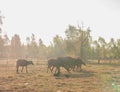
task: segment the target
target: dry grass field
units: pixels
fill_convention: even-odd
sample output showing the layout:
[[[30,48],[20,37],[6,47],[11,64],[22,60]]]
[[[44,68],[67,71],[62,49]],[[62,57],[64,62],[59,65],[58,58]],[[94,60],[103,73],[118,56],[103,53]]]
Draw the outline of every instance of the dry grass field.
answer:
[[[120,92],[120,65],[99,64],[86,64],[88,65],[81,67],[84,69],[80,72],[71,72],[71,74],[67,73],[63,68],[62,70],[62,74],[58,77],[53,76],[53,74],[49,72],[50,73],[45,72],[47,71],[47,62],[45,61],[40,61],[38,65],[37,66],[37,62],[34,62],[34,65],[29,65],[28,68],[28,72],[26,75],[25,71],[21,73],[17,74],[16,73],[15,60],[7,60],[9,61],[4,60],[0,60],[0,92]],[[67,74],[69,77],[64,76]]]

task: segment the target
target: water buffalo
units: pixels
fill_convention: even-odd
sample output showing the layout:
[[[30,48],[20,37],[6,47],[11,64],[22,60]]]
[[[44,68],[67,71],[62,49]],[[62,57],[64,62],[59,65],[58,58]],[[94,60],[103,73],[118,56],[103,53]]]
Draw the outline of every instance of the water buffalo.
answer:
[[[66,66],[69,73],[71,71],[69,70],[77,71],[81,71],[82,64],[83,65],[87,65],[82,61],[83,60],[79,58],[65,57],[60,57],[58,58],[59,60],[62,64],[62,66],[63,64],[65,68]]]
[[[62,67],[66,67],[65,68],[69,73],[73,65],[74,60],[75,62],[74,58],[70,57],[59,57],[57,58]]]
[[[75,60],[75,61],[73,65],[73,71],[77,71],[80,72],[82,67],[82,65],[86,65],[85,62],[82,61],[82,59],[78,58],[76,59]]]
[[[82,61],[83,60],[79,58],[65,57],[58,57],[57,60],[59,64],[63,67],[69,72],[72,70],[75,71],[81,71],[82,64],[83,65],[87,65]]]
[[[57,70],[57,67],[59,67],[59,65],[57,61],[57,59],[49,59],[48,62],[47,72],[48,72],[50,68],[51,73],[56,66],[56,69],[55,74]]]
[[[78,58],[66,57],[59,57],[56,59],[52,59],[48,60],[48,64],[47,73],[50,68],[51,72],[52,72],[54,68],[56,68],[55,73],[55,75],[59,75],[60,73],[60,68],[62,67],[70,73],[71,70],[76,71],[81,71],[81,67],[82,65],[86,65],[82,60]],[[57,73],[56,74],[56,72],[57,72]]]
[[[16,62],[16,73],[19,73],[19,66],[23,66],[22,67],[21,73],[23,70],[25,66],[26,68],[26,73],[28,73],[27,66],[28,65],[32,64],[33,66],[33,62],[32,61],[28,61],[24,59],[18,59]]]
[[[50,68],[51,73],[52,71],[53,73],[53,69],[56,68],[54,74],[57,75],[55,74],[59,75],[60,73],[60,67],[62,67],[69,72],[68,68],[69,69],[65,64],[64,66],[64,64],[61,60],[57,59],[49,59],[48,62],[47,73]]]

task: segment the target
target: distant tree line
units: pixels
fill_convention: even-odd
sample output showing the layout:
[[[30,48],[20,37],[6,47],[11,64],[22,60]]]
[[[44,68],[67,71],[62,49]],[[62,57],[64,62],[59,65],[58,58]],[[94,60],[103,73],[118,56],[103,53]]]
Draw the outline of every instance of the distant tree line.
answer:
[[[91,35],[90,34],[91,31],[89,27],[85,29],[84,27],[84,29],[81,27],[76,27],[72,25],[69,25],[65,32],[66,37],[64,38],[58,35],[55,36],[49,46],[46,46],[40,38],[39,41],[36,41],[35,35],[33,34],[32,33],[30,37],[26,37],[26,44],[21,42],[21,39],[18,34],[14,34],[11,40],[9,39],[7,34],[3,35],[2,34],[2,30],[0,30],[0,58],[37,58],[41,59],[50,58],[60,57],[64,56],[79,57],[83,59],[107,59],[105,58],[112,59],[120,59],[120,39],[117,39],[115,42],[114,38],[111,38],[109,42],[106,42],[104,38],[103,37],[99,37],[97,40],[93,40]],[[0,17],[0,29],[2,29],[2,22],[1,18],[3,17]]]
[[[119,59],[120,57],[120,39],[117,39],[117,41],[114,40],[114,38],[111,38],[109,42],[107,43],[104,38],[100,37],[99,36],[98,40],[92,40],[92,38],[90,34],[90,29],[88,28],[83,30],[82,28],[76,28],[75,26],[69,25],[65,32],[66,36],[66,38],[62,38],[61,36],[57,35],[53,38],[53,42],[51,42],[49,46],[46,46],[40,38],[38,42],[37,42],[33,33],[31,36],[32,37],[26,37],[26,44],[22,43],[20,38],[18,34],[15,34],[10,41],[7,34],[4,35],[0,34],[0,58],[27,58],[25,57],[34,58],[42,58],[53,57],[68,56],[85,58],[89,59],[108,58],[114,58]]]

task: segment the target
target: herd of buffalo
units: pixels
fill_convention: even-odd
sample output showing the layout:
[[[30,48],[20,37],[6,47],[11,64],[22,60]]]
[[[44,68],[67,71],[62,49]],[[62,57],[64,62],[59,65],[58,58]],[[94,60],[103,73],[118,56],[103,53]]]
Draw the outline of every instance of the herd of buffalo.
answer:
[[[83,65],[87,65],[82,61],[83,60],[79,58],[65,57],[59,57],[55,59],[49,59],[48,62],[47,72],[50,70],[52,74],[54,70],[54,75],[59,75],[61,72],[61,67],[62,67],[69,72],[71,71],[75,71],[80,72],[81,70],[81,66]],[[32,61],[28,61],[24,59],[18,59],[16,63],[16,73],[19,73],[19,66],[23,66],[22,67],[21,73],[23,70],[25,66],[26,69],[26,74],[28,72],[27,67],[27,65],[32,64],[33,66],[33,62]]]

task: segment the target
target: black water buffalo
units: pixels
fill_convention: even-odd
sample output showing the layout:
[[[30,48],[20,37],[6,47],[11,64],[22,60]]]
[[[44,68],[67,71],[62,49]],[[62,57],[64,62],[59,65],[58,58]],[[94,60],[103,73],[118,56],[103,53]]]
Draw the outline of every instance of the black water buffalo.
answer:
[[[74,60],[75,62],[74,58],[70,57],[58,57],[57,59],[63,68],[64,66],[69,73],[73,65]]]
[[[82,64],[83,65],[87,65],[82,61],[83,60],[79,58],[65,57],[59,57],[58,60],[59,61],[61,62],[62,66],[66,67],[68,72],[72,71],[70,70],[77,71],[81,71]]]
[[[65,65],[64,64],[61,60],[57,59],[49,59],[48,62],[47,72],[48,72],[49,68],[52,73],[54,68],[55,68],[55,73],[54,71],[55,76],[57,73],[59,76],[60,72],[60,67],[62,67],[69,72],[69,68]]]
[[[73,63],[73,71],[77,71],[80,72],[82,67],[82,65],[86,65],[85,62],[82,61],[82,59],[78,58],[74,60],[76,61],[74,62]]]
[[[24,59],[18,59],[16,62],[16,73],[19,73],[19,66],[23,66],[22,67],[21,73],[23,70],[25,66],[26,68],[26,73],[28,73],[27,66],[28,65],[32,64],[33,66],[33,62],[32,61],[28,61]]]
[[[55,74],[57,70],[57,67],[59,67],[59,65],[57,61],[57,59],[49,59],[48,62],[47,72],[48,72],[50,68],[51,73],[56,66],[56,69]]]
[[[52,72],[55,66],[55,69],[56,67],[55,74],[61,74],[60,73],[60,67],[62,67],[68,71],[70,73],[71,70],[76,71],[81,71],[81,67],[82,65],[86,65],[82,60],[78,58],[66,57],[59,57],[56,59],[52,59],[48,60],[48,66],[47,73],[49,68],[51,71]],[[56,73],[56,72],[57,72],[58,73]]]

